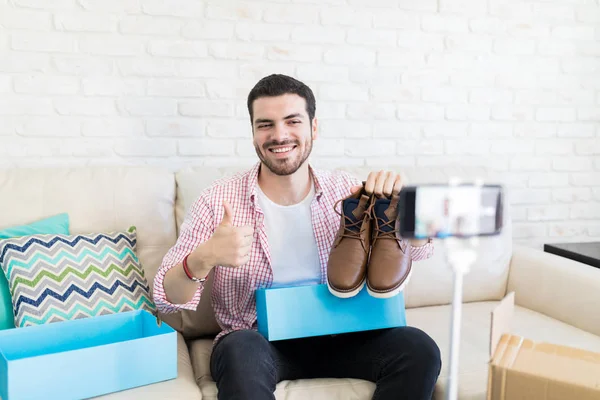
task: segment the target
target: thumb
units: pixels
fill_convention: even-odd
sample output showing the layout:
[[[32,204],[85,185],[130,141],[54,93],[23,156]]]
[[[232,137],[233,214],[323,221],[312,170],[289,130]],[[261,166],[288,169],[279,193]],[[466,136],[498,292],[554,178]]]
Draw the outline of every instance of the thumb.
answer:
[[[221,222],[221,225],[231,225],[233,222],[233,211],[229,203],[225,200],[223,201],[224,213],[223,218]]]
[[[350,193],[355,193],[363,188],[363,186],[361,185],[355,185],[353,186],[352,186],[350,190],[352,192]]]

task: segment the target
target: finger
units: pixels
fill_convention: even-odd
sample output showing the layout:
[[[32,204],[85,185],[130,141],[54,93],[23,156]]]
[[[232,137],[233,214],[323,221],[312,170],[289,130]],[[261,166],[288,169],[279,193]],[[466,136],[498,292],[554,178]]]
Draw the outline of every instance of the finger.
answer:
[[[388,172],[380,171],[380,172],[377,176],[377,181],[376,179],[374,190],[374,194],[379,197],[383,197],[383,188],[386,180],[391,173],[389,170]]]
[[[373,193],[375,187],[375,183],[377,178],[378,173],[374,172],[370,172],[367,178],[365,185],[365,189],[366,193],[371,194]]]
[[[240,253],[241,254],[246,251],[250,248],[254,239],[253,235],[243,235],[238,231],[234,234],[236,234],[236,238],[235,239],[234,244]]]
[[[225,200],[223,201],[224,213],[223,218],[221,222],[221,225],[232,225],[233,221],[233,211],[231,207],[228,202]]]
[[[401,175],[398,174],[395,179],[392,191],[392,195],[398,195],[401,190],[403,186],[403,181]]]
[[[254,235],[254,227],[249,225],[245,225],[238,228],[239,231],[243,237],[253,237]]]
[[[383,193],[386,197],[390,198],[391,197],[395,182],[396,178],[398,175],[391,172],[389,172],[384,183],[383,188]]]
[[[242,244],[244,248],[246,248],[250,249],[253,242],[253,235],[249,236],[245,236],[242,241]]]
[[[250,259],[249,254],[245,254],[245,255],[240,256],[237,258],[235,264],[234,262],[235,267],[239,267],[246,264],[249,260]]]
[[[350,190],[351,193],[355,193],[362,189],[362,186],[360,185],[354,185],[356,186],[352,186]]]

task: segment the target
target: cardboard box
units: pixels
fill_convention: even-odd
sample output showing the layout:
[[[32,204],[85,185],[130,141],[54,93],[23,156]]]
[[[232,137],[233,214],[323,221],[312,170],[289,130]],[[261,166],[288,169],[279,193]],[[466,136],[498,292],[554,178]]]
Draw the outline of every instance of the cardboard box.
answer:
[[[258,330],[264,337],[271,341],[378,329],[402,326],[406,326],[405,306],[403,293],[387,299],[376,298],[369,295],[365,287],[360,293],[351,298],[342,299],[330,294],[326,284],[283,288],[260,289],[256,291]]]
[[[488,400],[600,400],[600,353],[549,343],[538,343],[524,337],[510,334],[510,323],[514,307],[514,293],[509,293],[492,313],[492,324],[490,336],[490,349],[491,355],[488,382]]]
[[[4,400],[45,399],[82,399],[176,378],[177,374],[177,333],[165,323],[158,326],[156,318],[146,311],[133,311],[96,317],[0,331],[0,397]]]

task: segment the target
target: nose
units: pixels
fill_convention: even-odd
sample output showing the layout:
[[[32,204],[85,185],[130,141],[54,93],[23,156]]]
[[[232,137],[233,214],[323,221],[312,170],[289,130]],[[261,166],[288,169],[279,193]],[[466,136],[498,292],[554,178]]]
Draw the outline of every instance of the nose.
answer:
[[[278,141],[282,141],[288,138],[289,138],[289,133],[288,128],[284,121],[276,124],[275,127],[272,139]]]

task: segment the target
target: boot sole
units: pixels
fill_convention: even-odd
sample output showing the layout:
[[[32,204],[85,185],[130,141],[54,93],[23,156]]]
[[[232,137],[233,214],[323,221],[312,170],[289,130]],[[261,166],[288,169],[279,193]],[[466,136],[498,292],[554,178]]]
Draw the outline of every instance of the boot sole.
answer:
[[[366,283],[366,276],[357,288],[347,291],[339,291],[331,286],[330,285],[329,280],[327,280],[327,286],[331,294],[339,298],[350,298],[356,296],[364,287]]]
[[[368,294],[372,296],[372,297],[384,299],[393,297],[397,295],[404,290],[405,286],[409,281],[412,275],[412,268],[405,280],[401,284],[401,285],[396,288],[390,290],[382,291],[378,291],[370,287],[367,281],[367,290]]]

